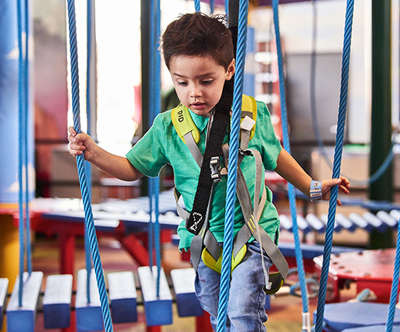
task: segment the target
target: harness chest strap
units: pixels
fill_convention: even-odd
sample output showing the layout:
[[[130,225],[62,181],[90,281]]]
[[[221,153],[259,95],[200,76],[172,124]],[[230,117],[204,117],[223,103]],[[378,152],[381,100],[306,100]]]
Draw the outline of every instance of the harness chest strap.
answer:
[[[258,240],[279,271],[279,279],[281,280],[286,277],[288,269],[287,263],[280,251],[265,231],[257,224],[265,204],[266,195],[264,185],[261,201],[258,207],[256,198],[255,200],[253,213],[251,213],[251,201],[243,175],[239,167],[238,172],[238,190],[237,195],[241,204],[242,210],[246,223],[239,232],[236,237],[235,242],[233,256],[237,256],[240,251],[241,251],[252,235]],[[220,258],[221,249],[211,232],[208,229],[208,219],[206,224],[203,225],[200,235],[195,236],[192,241],[191,253],[197,255],[192,262],[196,269],[200,256],[203,243],[216,261]],[[181,131],[176,128],[178,133],[181,132],[180,137],[187,145],[197,163],[201,166],[201,158],[196,157],[199,151],[197,144],[195,148],[190,147],[194,145],[186,142],[193,142],[196,135],[192,135],[193,129]],[[245,150],[252,135],[254,135],[254,124],[246,128],[246,124],[242,120],[241,141],[241,149]],[[255,198],[259,197],[261,181],[261,167],[256,166],[256,179]],[[245,114],[256,118],[256,106],[254,98],[246,96],[251,105],[251,112],[242,111],[242,115]],[[177,204],[178,213],[182,218],[186,220],[189,213],[182,208]],[[258,151],[251,153],[260,161],[255,163],[261,163]],[[175,190],[175,196],[178,201],[178,196]],[[248,197],[243,199],[243,195]],[[211,195],[209,201],[211,201]]]
[[[179,136],[185,143],[202,172],[202,165],[203,157],[197,145],[200,139],[199,130],[195,125],[187,107],[180,105],[171,111],[171,115],[173,124]],[[196,268],[200,259],[200,254],[204,244],[216,261],[220,257],[221,249],[213,235],[208,229],[208,215],[213,191],[211,187],[208,198],[207,211],[205,220],[199,234],[195,236],[192,240],[191,250],[192,254],[192,263]],[[242,101],[241,124],[241,148],[247,148],[249,140],[254,136],[257,114],[257,107],[255,99],[249,96],[243,95]],[[174,192],[176,201],[178,215],[187,222],[191,214],[180,206],[178,202],[180,195],[175,187]],[[209,141],[210,129],[214,120],[215,111],[208,122],[207,138],[207,142]],[[239,233],[239,238],[246,238],[245,243],[249,238],[243,231]],[[202,241],[197,238],[200,234]],[[242,248],[239,248],[236,252]]]

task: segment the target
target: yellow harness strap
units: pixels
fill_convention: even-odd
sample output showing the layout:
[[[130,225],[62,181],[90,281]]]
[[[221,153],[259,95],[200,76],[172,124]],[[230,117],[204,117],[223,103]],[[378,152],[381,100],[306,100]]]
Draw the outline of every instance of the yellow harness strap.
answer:
[[[204,248],[202,252],[202,253],[201,257],[205,265],[217,272],[221,274],[222,260],[222,252],[218,259],[219,260],[215,260],[213,256],[208,252],[207,248]],[[233,271],[236,266],[242,261],[246,254],[247,250],[247,246],[243,244],[243,246],[235,256],[232,254],[231,272],[232,271]]]
[[[200,133],[198,129],[193,121],[188,108],[181,104],[171,110],[171,119],[175,129],[179,137],[186,143],[184,137],[189,133],[191,133],[195,142],[198,143],[200,139]],[[255,121],[257,117],[257,108],[256,101],[252,96],[242,95],[242,111],[241,115],[243,119],[246,115],[250,117]],[[251,129],[250,139],[254,136],[256,125]]]

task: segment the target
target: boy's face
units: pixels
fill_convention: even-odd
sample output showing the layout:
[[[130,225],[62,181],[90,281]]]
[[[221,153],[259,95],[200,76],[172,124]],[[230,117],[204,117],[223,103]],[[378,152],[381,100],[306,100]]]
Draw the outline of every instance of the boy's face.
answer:
[[[210,112],[220,99],[225,81],[232,78],[235,68],[233,59],[227,70],[216,62],[211,56],[198,56],[178,55],[171,57],[169,69],[177,95],[181,103],[197,114],[203,116],[208,116]]]

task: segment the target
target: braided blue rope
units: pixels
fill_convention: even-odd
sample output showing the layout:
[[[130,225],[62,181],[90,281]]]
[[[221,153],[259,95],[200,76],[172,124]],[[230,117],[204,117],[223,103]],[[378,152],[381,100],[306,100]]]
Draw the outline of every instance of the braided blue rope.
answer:
[[[392,332],[393,326],[394,317],[396,309],[396,304],[398,292],[399,282],[400,260],[400,219],[397,224],[398,228],[397,237],[396,250],[395,261],[393,275],[393,279],[392,283],[390,300],[389,305],[387,321],[386,326],[386,332]]]
[[[155,75],[155,56],[153,51],[155,43],[154,39],[155,37],[155,24],[154,20],[151,20],[150,29],[149,54],[149,63],[150,63],[148,84],[149,90],[148,98],[149,112],[148,126],[151,127],[154,117],[154,101],[155,93],[154,95],[155,85],[154,79]],[[152,272],[153,262],[153,256],[154,252],[153,249],[154,245],[153,236],[154,232],[153,227],[153,202],[154,204],[153,197],[154,196],[153,191],[154,187],[153,182],[153,178],[149,178],[148,182],[149,214],[148,237],[149,259],[149,263],[150,269]],[[154,0],[150,0],[150,8],[151,18],[154,14],[155,8]]]
[[[87,134],[91,136],[92,134],[91,102],[91,68],[92,46],[92,38],[93,40],[92,31],[92,25],[93,21],[92,19],[93,11],[92,0],[87,0],[87,46],[86,69],[86,106],[87,128]],[[92,186],[91,188],[92,180],[92,175],[91,166],[90,162],[85,161],[86,174],[87,178],[89,194],[90,198],[92,198]],[[89,256],[89,263],[90,261],[90,254]],[[88,263],[86,260],[86,264]]]
[[[153,191],[154,187],[153,182],[153,178],[149,178],[148,181],[148,188],[149,208],[149,217],[148,234],[149,264],[151,270],[153,266],[153,253],[154,255],[153,249],[154,245],[153,244],[154,241],[153,238]]]
[[[24,155],[23,151],[24,139],[24,116],[23,118],[25,99],[24,90],[25,78],[23,73],[24,69],[22,38],[23,31],[22,26],[22,0],[17,0],[17,20],[18,26],[17,28],[18,32],[17,36],[18,50],[18,100],[18,122],[19,126],[18,131],[18,175],[19,193],[18,197],[19,209],[19,246],[20,244],[19,253],[19,278],[18,301],[19,307],[22,307],[23,299],[23,278],[25,254],[24,223],[24,217],[23,206],[24,202],[23,189],[23,173]]]
[[[240,0],[239,5],[238,32],[237,48],[236,69],[234,84],[234,93],[232,113],[230,138],[229,145],[229,152],[228,175],[225,210],[224,243],[222,257],[222,262],[220,286],[218,310],[217,332],[221,332],[225,331],[226,325],[226,319],[229,296],[233,239],[234,213],[236,198],[236,187],[238,160],[240,118],[242,101],[243,81],[245,60],[246,48],[247,26],[248,4],[248,0]]]
[[[347,0],[345,26],[343,49],[342,62],[341,84],[340,99],[337,127],[336,141],[333,172],[332,178],[338,178],[340,175],[340,169],[342,154],[344,134],[344,130],[346,115],[348,84],[348,78],[350,58],[353,12],[354,6],[354,0]],[[323,264],[321,272],[320,287],[318,297],[317,315],[315,328],[316,332],[321,332],[322,330],[324,309],[326,296],[328,274],[329,270],[330,258],[335,219],[338,190],[338,186],[335,186],[331,189],[330,196],[328,219],[325,238],[325,242],[323,258]]]
[[[200,12],[200,0],[195,0],[194,3],[195,7],[195,11],[198,12]]]
[[[104,278],[95,229],[90,201],[88,193],[87,182],[84,164],[84,159],[83,155],[77,155],[77,166],[81,191],[85,214],[85,226],[87,230],[90,246],[93,257],[94,266],[101,303],[105,331],[109,332],[113,331],[110,312]],[[80,117],[79,92],[79,75],[78,64],[75,15],[75,4],[74,0],[68,0],[68,22],[69,30],[70,52],[71,71],[72,91],[72,99],[74,128],[77,133],[81,132]],[[86,278],[90,278],[89,274]]]
[[[213,14],[214,13],[215,1],[214,0],[210,0],[210,13]]]
[[[155,55],[154,60],[155,64],[154,91],[154,103],[153,118],[155,118],[160,111],[161,107],[161,59],[159,43],[160,37],[160,15],[161,11],[160,6],[160,0],[155,0],[155,11],[154,15],[155,19],[154,40],[154,45]],[[156,291],[156,295],[158,299],[160,295],[160,285],[161,263],[160,235],[159,212],[159,191],[160,187],[159,180],[159,176],[153,180],[154,188],[155,216],[154,238],[155,242],[156,262],[157,270]]]
[[[29,139],[28,134],[29,130],[29,126],[28,126],[30,98],[29,89],[30,85],[29,72],[29,37],[30,33],[29,24],[29,0],[24,0],[24,10],[25,32],[25,46],[24,69],[24,77],[25,75],[24,84],[24,93],[25,97],[24,104],[24,145],[25,177],[25,208],[26,230],[26,238],[27,270],[30,276],[32,272],[31,245],[30,224],[29,199],[29,163],[28,165],[29,157]]]
[[[226,16],[228,19],[229,15],[229,0],[225,0],[225,10]]]
[[[290,143],[288,131],[287,108],[286,102],[285,83],[283,64],[283,60],[279,24],[279,0],[273,0],[272,4],[273,8],[273,14],[275,30],[276,45],[278,57],[279,79],[281,110],[282,127],[283,135],[283,141],[285,150],[290,154]],[[295,192],[293,185],[288,182],[288,189],[290,209],[292,218],[293,236],[294,236],[295,246],[296,261],[301,291],[303,313],[309,313],[306,279],[304,270],[302,253],[301,249],[297,219]]]
[[[150,53],[149,51],[150,57],[149,61],[151,65],[149,73],[149,126],[151,126],[161,107],[161,101],[160,97],[161,93],[161,58],[159,50],[160,24],[160,0],[152,0],[150,4],[150,11],[155,19],[153,20],[150,26]],[[160,277],[161,267],[159,214],[159,178],[150,178],[148,183],[149,195],[149,225],[148,229],[149,251],[149,264],[152,272],[153,262],[153,255],[155,249],[156,257],[157,274],[156,285],[156,297],[159,298],[160,294]],[[153,223],[153,210],[154,212],[154,226]]]
[[[86,70],[86,105],[87,127],[87,134],[91,136],[91,100],[90,96],[91,86],[91,54],[92,32],[92,0],[87,0],[87,47]],[[87,275],[90,276],[92,267],[90,245],[87,230],[85,227],[84,237],[85,251],[85,264]],[[88,193],[90,201],[92,197],[91,187],[92,181],[92,177],[91,166],[89,162],[85,160],[85,170],[87,179],[88,187]],[[91,303],[90,290],[91,278],[87,276],[86,282],[86,289],[87,303],[90,304]]]
[[[155,178],[153,182],[154,187],[154,191],[155,213],[155,218],[154,237],[156,257],[157,274],[156,285],[156,297],[159,298],[160,296],[160,276],[161,270],[160,239],[160,235],[159,212],[159,188],[160,186],[159,181],[159,177]]]

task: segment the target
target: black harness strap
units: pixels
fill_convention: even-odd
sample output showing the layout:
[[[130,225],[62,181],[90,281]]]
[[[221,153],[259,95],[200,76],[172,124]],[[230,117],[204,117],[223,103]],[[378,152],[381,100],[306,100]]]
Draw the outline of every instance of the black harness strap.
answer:
[[[233,80],[231,79],[230,81],[226,81],[224,87],[221,98],[217,105],[215,107],[215,113],[204,155],[198,182],[197,190],[195,196],[192,210],[186,224],[186,228],[192,233],[196,235],[199,233],[207,217],[208,202],[210,198],[213,181],[211,177],[210,161],[212,157],[218,157],[222,155],[222,145],[228,123],[230,116],[229,112],[232,104]]]

